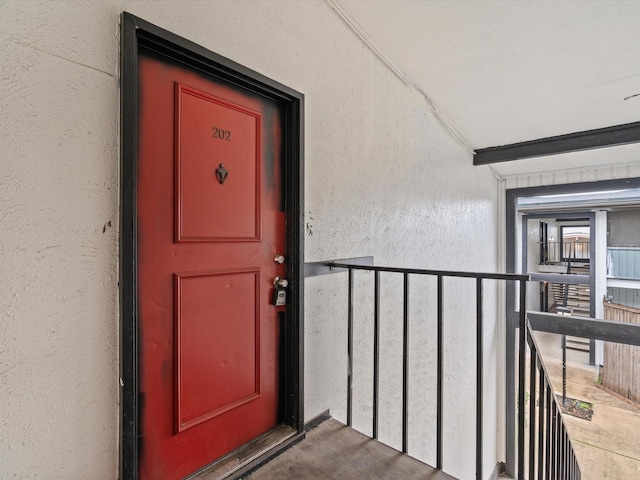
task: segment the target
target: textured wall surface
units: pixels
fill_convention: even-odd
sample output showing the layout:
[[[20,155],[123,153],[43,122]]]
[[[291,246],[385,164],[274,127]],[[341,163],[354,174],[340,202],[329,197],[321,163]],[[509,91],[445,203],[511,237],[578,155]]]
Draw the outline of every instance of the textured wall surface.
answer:
[[[0,95],[2,163],[0,197],[0,255],[3,278],[0,289],[0,479],[115,479],[117,435],[117,306],[118,130],[117,25],[119,8],[106,4],[78,5],[26,2],[0,3]]]
[[[0,253],[5,280],[0,284],[0,479],[26,478],[111,480],[117,477],[118,412],[117,301],[119,120],[118,87],[119,15],[123,9],[303,92],[306,97],[306,255],[308,261],[371,255],[382,265],[497,271],[498,202],[504,193],[488,169],[472,167],[472,156],[451,138],[434,117],[423,98],[389,71],[323,1],[153,1],[47,2],[0,0],[0,84],[2,169]],[[345,419],[345,276],[310,278],[306,285],[305,398],[307,420],[329,408],[338,419]],[[449,284],[447,297],[446,358],[446,470],[462,478],[473,478],[473,455],[457,453],[474,451],[474,388],[473,284]],[[429,352],[434,340],[427,327],[433,312],[433,282],[423,282],[431,291],[420,297],[421,282],[416,279],[412,344],[412,362],[412,375],[419,380],[411,397],[411,414],[428,419],[423,438],[412,440],[413,453],[433,462],[433,358]],[[485,465],[489,473],[500,456],[501,401],[501,329],[495,322],[495,286],[486,287]],[[383,347],[385,357],[382,438],[397,443],[398,365],[397,281],[385,280]],[[364,312],[358,327],[360,355],[367,356],[371,313]],[[355,420],[365,426],[368,406],[363,392]],[[370,301],[370,278],[363,274],[360,301]],[[370,370],[365,361],[357,386],[365,392]]]

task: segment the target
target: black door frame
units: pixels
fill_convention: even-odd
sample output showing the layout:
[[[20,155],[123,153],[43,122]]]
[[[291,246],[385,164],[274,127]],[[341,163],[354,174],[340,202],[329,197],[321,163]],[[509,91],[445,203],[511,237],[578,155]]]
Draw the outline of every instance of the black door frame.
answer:
[[[147,50],[278,102],[283,106],[285,139],[283,144],[286,223],[287,278],[289,282],[288,301],[283,339],[284,344],[283,375],[285,379],[283,387],[283,422],[301,434],[304,429],[303,375],[304,263],[304,96],[298,92],[170,32],[124,11],[121,20],[120,84],[121,90],[120,248],[120,479],[138,479],[138,470],[140,405],[139,389],[138,289],[137,284],[137,183],[138,111],[138,56],[141,49]]]

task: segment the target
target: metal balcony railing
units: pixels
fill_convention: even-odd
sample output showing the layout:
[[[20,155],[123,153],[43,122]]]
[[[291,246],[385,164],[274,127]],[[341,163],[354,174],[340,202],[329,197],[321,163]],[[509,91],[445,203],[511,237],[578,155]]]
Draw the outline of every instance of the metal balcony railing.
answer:
[[[518,437],[518,480],[579,480],[581,475],[566,428],[559,411],[559,405],[555,398],[548,375],[532,331],[538,331],[613,342],[620,344],[640,346],[640,324],[628,323],[590,318],[567,316],[538,312],[527,312],[528,323],[520,323],[522,345],[526,341],[531,351],[529,362],[529,381],[530,401],[528,414],[529,422],[525,425],[526,412],[522,403],[518,411],[518,431],[524,433]],[[519,390],[524,392],[526,372],[522,371],[519,380]],[[526,361],[526,354],[523,348],[520,352],[520,363],[521,369]],[[529,446],[525,451],[524,438],[529,439]],[[536,412],[536,399],[538,403]]]
[[[589,241],[550,241],[546,242],[538,242],[539,246],[539,253],[540,257],[539,262],[540,265],[561,265],[559,264],[587,262],[590,260],[590,247],[591,245]]]
[[[526,340],[530,350],[530,362],[528,371],[529,383],[529,401],[528,424],[525,425],[524,418],[526,413],[523,409],[519,411],[521,428],[518,429],[519,443],[519,458],[521,459],[518,479],[541,480],[581,480],[581,473],[561,412],[560,408],[552,387],[551,381],[543,360],[531,327],[528,321],[525,328],[526,334]],[[524,441],[527,434],[526,429],[528,429],[528,451],[524,450]],[[525,377],[521,380],[520,391],[524,389]],[[528,478],[524,475],[528,470]]]
[[[435,423],[428,428],[435,428],[435,467],[443,470],[443,456],[451,454],[443,450],[443,435],[446,419],[443,414],[444,360],[444,339],[449,310],[445,316],[444,298],[452,293],[448,286],[445,290],[446,278],[466,278],[474,280],[475,288],[469,286],[471,301],[475,303],[475,318],[467,327],[475,330],[475,478],[482,480],[484,431],[483,416],[483,359],[484,293],[487,280],[503,282],[515,290],[517,302],[513,325],[516,344],[520,346],[515,357],[511,357],[507,346],[507,358],[515,367],[506,381],[515,383],[513,391],[507,387],[507,403],[512,402],[512,407],[507,406],[506,468],[508,473],[518,480],[580,480],[581,472],[551,384],[551,380],[533,333],[539,331],[636,345],[640,345],[640,325],[525,311],[528,275],[482,273],[373,266],[373,257],[361,257],[357,259],[306,264],[307,276],[348,271],[347,296],[347,376],[346,380],[347,406],[347,424],[352,427],[354,412],[354,327],[355,310],[362,307],[362,298],[373,303],[372,323],[373,347],[367,354],[373,370],[371,389],[371,437],[379,440],[380,426],[381,347],[380,340],[381,325],[388,321],[399,321],[402,326],[402,371],[397,373],[399,394],[402,398],[402,452],[412,455],[409,449],[410,418],[408,397],[410,388],[409,361],[410,291],[411,279],[416,276],[435,277],[435,292],[431,292],[435,301],[436,372]],[[397,318],[381,318],[381,277],[387,282],[394,281],[386,276],[396,277],[401,284],[402,307]],[[358,284],[358,298],[356,302],[356,274],[360,271],[373,273],[372,295],[361,295],[362,282]],[[428,294],[420,291],[418,297],[425,298]],[[359,416],[368,409],[358,409]]]
[[[325,265],[335,271],[348,271],[348,308],[347,317],[348,327],[347,349],[348,353],[347,380],[347,424],[352,427],[353,411],[353,386],[354,356],[353,348],[355,271],[374,271],[373,298],[374,305],[373,324],[373,380],[372,438],[378,439],[379,429],[380,345],[380,293],[381,275],[401,274],[403,287],[402,299],[403,347],[402,384],[402,453],[408,453],[408,433],[409,429],[408,402],[409,383],[408,366],[409,322],[409,297],[410,279],[414,276],[428,276],[436,278],[437,318],[436,327],[437,347],[436,428],[436,469],[443,470],[443,434],[444,430],[443,407],[443,331],[445,320],[443,307],[445,294],[444,279],[451,277],[475,279],[476,392],[475,405],[475,470],[477,479],[482,479],[483,465],[483,439],[484,435],[483,414],[483,348],[483,290],[485,281],[492,280],[517,283],[519,286],[522,323],[525,318],[525,300],[527,275],[465,272],[383,267],[350,263],[330,262]],[[524,392],[520,392],[520,396],[524,399]]]

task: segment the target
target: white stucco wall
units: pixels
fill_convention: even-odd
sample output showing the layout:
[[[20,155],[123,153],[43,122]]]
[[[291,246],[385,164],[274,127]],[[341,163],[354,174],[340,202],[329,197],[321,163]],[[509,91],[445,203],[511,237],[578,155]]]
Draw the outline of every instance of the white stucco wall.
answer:
[[[306,261],[374,255],[378,264],[432,268],[497,271],[498,203],[504,191],[487,168],[473,168],[471,156],[440,125],[421,96],[390,72],[323,1],[123,1],[69,2],[0,0],[0,83],[2,171],[0,252],[4,277],[0,287],[0,479],[113,479],[117,477],[118,411],[118,311],[117,304],[119,123],[119,16],[123,9],[303,92],[306,97]],[[305,403],[307,420],[327,409],[344,421],[345,343],[344,276],[310,278],[306,284]],[[452,284],[447,329],[446,446],[445,469],[462,478],[473,478],[474,373],[473,284],[460,291]],[[501,424],[501,330],[494,320],[496,289],[489,284],[486,309],[485,462],[487,475],[500,458]],[[417,352],[433,342],[433,335],[419,329],[433,305],[416,300],[412,344]],[[394,387],[384,387],[383,410],[391,413],[382,423],[383,437],[393,443],[399,437],[391,421],[397,420]],[[411,373],[424,381],[425,395],[433,395],[433,358],[414,355]],[[397,327],[389,324],[384,328],[384,349],[389,354],[387,377],[392,379],[397,359]],[[412,393],[412,411],[427,417],[433,414],[433,401]],[[433,449],[433,432],[414,444],[417,450]],[[397,310],[391,294],[383,313],[390,319]],[[364,423],[366,406],[360,406],[358,421]]]

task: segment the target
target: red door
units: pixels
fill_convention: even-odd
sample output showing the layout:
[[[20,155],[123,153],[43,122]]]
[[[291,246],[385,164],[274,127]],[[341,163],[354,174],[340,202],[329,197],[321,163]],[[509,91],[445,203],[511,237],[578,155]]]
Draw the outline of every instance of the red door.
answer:
[[[285,229],[281,174],[281,111],[278,104],[225,84],[203,74],[142,55],[139,63],[138,214],[138,251],[140,403],[140,478],[168,480],[184,477],[276,426],[278,422],[279,358],[280,333],[277,307],[272,305],[274,278],[284,276],[284,266],[273,261],[276,255],[284,255]]]

